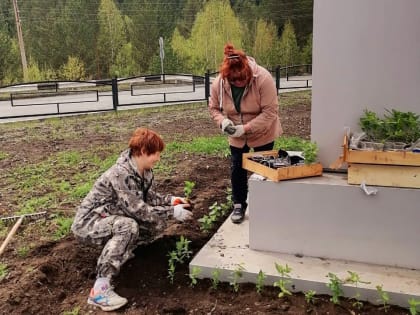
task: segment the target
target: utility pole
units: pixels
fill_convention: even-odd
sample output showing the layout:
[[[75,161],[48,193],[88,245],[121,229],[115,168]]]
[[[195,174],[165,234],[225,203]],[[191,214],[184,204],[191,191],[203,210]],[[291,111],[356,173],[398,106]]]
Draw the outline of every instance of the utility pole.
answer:
[[[17,30],[18,40],[20,50],[22,65],[24,81],[28,81],[28,71],[27,62],[24,44],[19,14],[18,3],[17,5],[17,0],[13,0],[13,2],[15,17]]]

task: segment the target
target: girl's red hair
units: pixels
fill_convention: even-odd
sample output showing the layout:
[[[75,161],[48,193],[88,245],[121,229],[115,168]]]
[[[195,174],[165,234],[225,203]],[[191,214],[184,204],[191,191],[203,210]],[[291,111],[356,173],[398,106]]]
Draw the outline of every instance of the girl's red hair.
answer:
[[[241,80],[246,80],[248,84],[252,76],[252,71],[249,64],[246,54],[241,50],[235,49],[233,45],[229,43],[227,43],[224,48],[224,59],[222,64],[220,68],[220,73],[222,77],[230,81]]]
[[[141,127],[136,129],[133,133],[129,141],[129,147],[131,150],[131,154],[135,156],[139,156],[143,154],[149,155],[153,154],[157,152],[162,152],[165,146],[165,145],[161,137],[155,132],[149,129]]]

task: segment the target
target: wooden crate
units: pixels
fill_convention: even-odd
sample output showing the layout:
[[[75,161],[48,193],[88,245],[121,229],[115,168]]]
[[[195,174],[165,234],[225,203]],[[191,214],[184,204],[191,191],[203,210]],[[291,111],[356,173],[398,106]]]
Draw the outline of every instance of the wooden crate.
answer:
[[[416,188],[420,188],[420,153],[416,153],[405,151],[362,151],[349,149],[347,136],[345,136],[343,146],[343,161],[348,162],[348,184],[360,184],[364,182],[368,185],[372,185],[393,187]]]
[[[243,168],[256,173],[265,177],[273,181],[278,181],[299,178],[318,176],[322,175],[323,169],[321,163],[316,163],[305,165],[300,165],[285,167],[274,169],[266,166],[254,161],[250,160],[249,157],[256,156],[271,156],[278,157],[278,151],[273,150],[271,151],[264,151],[248,153],[243,153]]]

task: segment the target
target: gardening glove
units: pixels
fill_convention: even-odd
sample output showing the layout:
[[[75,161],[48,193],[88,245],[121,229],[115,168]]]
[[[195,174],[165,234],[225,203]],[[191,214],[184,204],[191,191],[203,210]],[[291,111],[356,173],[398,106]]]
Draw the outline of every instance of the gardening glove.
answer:
[[[236,125],[238,126],[234,126],[235,130],[235,132],[229,136],[233,137],[241,137],[245,132],[244,126],[242,125]]]
[[[184,208],[188,205],[179,204],[174,206],[174,212],[173,214],[175,219],[179,221],[183,222],[192,218],[192,212]]]
[[[175,206],[181,204],[189,204],[188,200],[187,199],[182,197],[172,196],[171,199],[171,205]]]
[[[221,126],[222,132],[228,135],[232,135],[235,131],[235,128],[233,123],[230,119],[224,118],[221,124]]]

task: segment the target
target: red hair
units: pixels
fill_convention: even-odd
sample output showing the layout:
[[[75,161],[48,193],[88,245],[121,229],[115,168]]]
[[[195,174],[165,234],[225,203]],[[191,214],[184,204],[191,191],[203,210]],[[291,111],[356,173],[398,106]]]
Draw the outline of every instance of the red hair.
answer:
[[[241,50],[235,49],[233,45],[229,43],[227,43],[224,48],[224,59],[222,64],[220,68],[220,73],[222,78],[226,78],[230,81],[241,80],[246,80],[248,84],[252,76],[252,71],[250,67],[246,54]]]
[[[165,145],[161,137],[155,132],[149,129],[141,127],[136,129],[133,133],[129,141],[129,147],[131,150],[132,155],[137,156],[144,154],[149,155],[153,154],[157,152],[162,152],[165,146]]]

